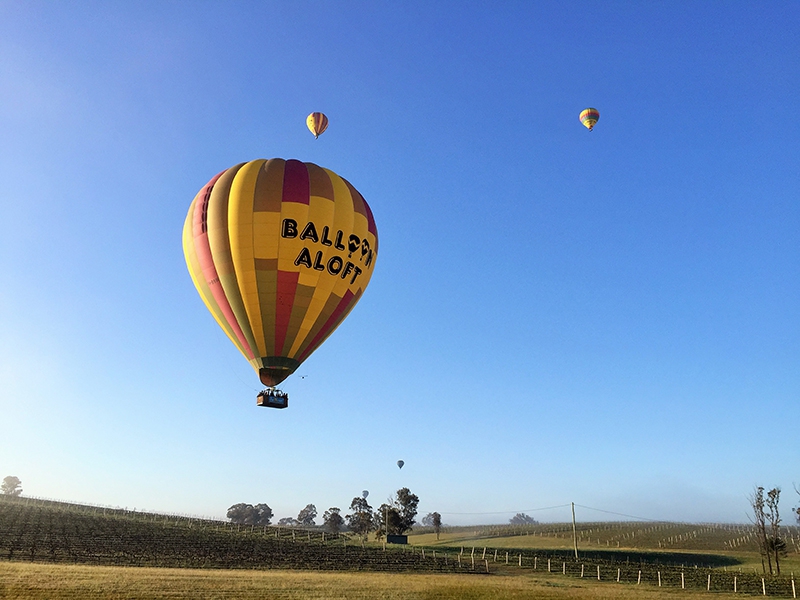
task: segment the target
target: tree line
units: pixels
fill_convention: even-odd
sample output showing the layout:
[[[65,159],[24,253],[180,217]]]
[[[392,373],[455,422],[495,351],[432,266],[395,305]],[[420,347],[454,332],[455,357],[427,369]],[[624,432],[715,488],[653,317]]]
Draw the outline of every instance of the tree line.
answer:
[[[402,535],[412,530],[418,511],[419,498],[406,487],[398,490],[387,502],[376,508],[372,507],[363,495],[354,497],[350,505],[348,514],[342,515],[342,510],[338,507],[330,507],[322,515],[324,529],[332,533],[338,533],[345,530],[352,532],[366,540],[370,533],[374,532],[376,539],[386,538],[387,535]],[[272,524],[273,510],[266,504],[253,505],[241,503],[230,506],[226,514],[232,523],[263,526]],[[298,514],[296,518],[290,517],[281,518],[276,524],[280,526],[300,526],[309,527],[316,526],[317,509],[314,504],[308,504]],[[433,527],[438,539],[442,525],[441,515],[437,512],[432,512],[422,518],[422,525]]]

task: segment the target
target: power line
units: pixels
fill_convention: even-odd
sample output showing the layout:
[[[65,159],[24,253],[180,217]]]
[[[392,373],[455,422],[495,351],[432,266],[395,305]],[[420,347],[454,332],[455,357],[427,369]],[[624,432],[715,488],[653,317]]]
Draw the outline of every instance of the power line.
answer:
[[[580,505],[576,503],[575,506],[586,509],[613,515],[620,516],[643,521],[654,522],[665,522],[662,520],[652,519],[619,513],[591,507]]]
[[[492,515],[518,513],[523,512],[523,513],[541,511],[569,507],[571,504],[565,504],[561,505],[539,508],[516,510],[489,512],[441,512],[442,515]]]

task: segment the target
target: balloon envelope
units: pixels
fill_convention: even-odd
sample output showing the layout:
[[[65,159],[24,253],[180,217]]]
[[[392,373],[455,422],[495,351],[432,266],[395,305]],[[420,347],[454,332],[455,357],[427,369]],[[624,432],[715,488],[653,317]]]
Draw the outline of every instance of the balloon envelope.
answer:
[[[377,256],[378,240],[374,217],[365,200],[351,184],[328,169],[295,160],[261,159],[233,166],[211,179],[193,199],[183,228],[183,247],[188,268],[196,288],[213,317],[259,375],[262,384],[274,387],[291,374],[339,325],[361,297],[371,277]]]
[[[579,118],[581,123],[591,131],[599,119],[600,114],[596,108],[585,108],[580,114]]]
[[[369,493],[369,491],[367,490],[363,490],[362,493],[363,498],[366,499],[368,497]]]
[[[398,460],[397,463],[398,468],[402,469],[402,468],[404,465],[404,461],[402,460]]]
[[[328,118],[324,113],[318,112],[312,112],[307,118],[307,126],[316,139],[328,128]]]

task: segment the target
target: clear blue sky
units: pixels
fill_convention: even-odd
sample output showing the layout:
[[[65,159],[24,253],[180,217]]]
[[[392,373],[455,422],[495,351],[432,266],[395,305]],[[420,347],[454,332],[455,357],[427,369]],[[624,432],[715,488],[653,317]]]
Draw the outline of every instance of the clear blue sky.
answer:
[[[569,510],[531,511],[571,503],[646,518],[691,521],[747,521],[747,496],[755,484],[782,487],[785,522],[800,499],[791,487],[800,480],[800,253],[800,4],[793,2],[114,2],[66,3],[0,2],[0,270],[0,476],[17,475],[28,495],[183,513],[222,515],[234,502],[268,503],[278,517],[295,516],[308,503],[345,508],[365,488],[376,506],[402,485],[421,496],[420,512],[440,511],[446,523],[503,522],[520,510],[542,520],[567,520]],[[258,378],[204,308],[189,278],[181,248],[181,228],[192,197],[214,174],[244,160],[292,157],[330,168],[353,183],[372,206],[381,247],[371,285],[347,320],[283,387],[292,399],[288,411],[257,409]],[[325,111],[331,126],[316,142],[304,125],[310,111]],[[577,120],[584,107],[597,106],[602,117],[591,134]],[[579,509],[578,519],[601,520],[610,515]]]

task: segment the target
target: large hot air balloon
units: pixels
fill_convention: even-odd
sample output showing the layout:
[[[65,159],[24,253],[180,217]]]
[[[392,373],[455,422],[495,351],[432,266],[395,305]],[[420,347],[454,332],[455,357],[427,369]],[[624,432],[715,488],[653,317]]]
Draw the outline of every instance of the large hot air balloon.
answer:
[[[299,160],[261,159],[233,166],[211,179],[192,200],[183,230],[183,246],[188,269],[200,296],[219,325],[259,375],[261,382],[270,389],[282,382],[335,330],[361,297],[371,277],[377,257],[378,239],[372,212],[360,193],[351,184],[331,171]],[[284,408],[289,403],[284,394],[276,395],[273,390],[258,400],[260,405]]]
[[[307,118],[307,126],[316,139],[320,135],[328,128],[328,118],[324,113],[318,112],[312,112]]]
[[[398,460],[397,463],[398,468],[401,469],[404,465],[404,461],[402,460]]]
[[[580,114],[579,118],[581,123],[591,131],[599,119],[599,111],[595,108],[585,108]]]

